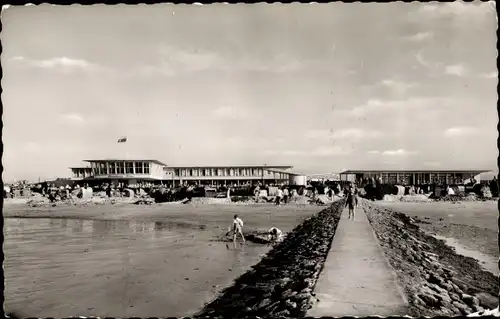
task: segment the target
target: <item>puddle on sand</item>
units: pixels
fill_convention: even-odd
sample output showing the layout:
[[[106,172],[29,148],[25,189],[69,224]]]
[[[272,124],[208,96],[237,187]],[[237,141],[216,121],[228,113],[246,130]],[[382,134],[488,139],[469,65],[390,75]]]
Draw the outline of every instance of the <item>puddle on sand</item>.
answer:
[[[41,317],[97,316],[130,317],[189,316],[203,307],[203,303],[215,297],[217,291],[226,286],[260,260],[260,255],[266,252],[269,248],[250,243],[236,249],[228,249],[225,243],[216,243],[209,240],[220,231],[216,229],[203,229],[198,225],[179,223],[116,220],[40,219],[5,218],[4,223],[4,240],[5,306],[6,311],[21,311],[22,317],[34,316]]]
[[[498,261],[492,257],[475,250],[471,250],[459,243],[459,241],[453,238],[445,237],[438,235],[432,235],[437,239],[444,240],[447,245],[454,248],[456,253],[460,255],[473,258],[477,260],[479,264],[483,269],[492,273],[498,275],[499,271],[498,266]]]

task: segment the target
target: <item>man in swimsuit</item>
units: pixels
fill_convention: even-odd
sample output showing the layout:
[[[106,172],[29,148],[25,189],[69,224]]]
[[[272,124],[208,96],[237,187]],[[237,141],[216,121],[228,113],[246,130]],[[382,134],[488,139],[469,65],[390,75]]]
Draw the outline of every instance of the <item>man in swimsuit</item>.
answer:
[[[236,243],[236,239],[238,234],[242,236],[241,237],[244,244],[245,243],[245,239],[243,233],[242,234],[243,221],[237,216],[239,215],[234,215],[233,226],[233,242]]]

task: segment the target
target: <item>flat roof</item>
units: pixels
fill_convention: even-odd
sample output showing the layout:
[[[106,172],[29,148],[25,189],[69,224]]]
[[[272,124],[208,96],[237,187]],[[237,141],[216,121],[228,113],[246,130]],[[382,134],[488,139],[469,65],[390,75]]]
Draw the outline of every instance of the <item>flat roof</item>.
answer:
[[[300,173],[286,171],[278,170],[270,168],[271,169],[265,169],[268,171],[276,173],[280,173],[296,176],[302,176],[300,175],[306,176],[303,174],[298,174]]]
[[[341,174],[351,174],[374,173],[477,173],[477,174],[494,171],[492,170],[486,170],[488,169],[480,170],[475,169],[467,170],[412,170],[404,170],[400,169],[402,170],[347,170],[340,173]]]
[[[293,166],[279,165],[218,165],[220,166],[215,165],[195,166],[170,166],[169,164],[168,168],[176,168],[174,169],[181,168],[271,168],[269,169],[276,168],[293,168]]]
[[[85,162],[151,162],[164,166],[166,166],[166,164],[165,164],[160,161],[153,159],[100,159],[96,160],[82,160]]]

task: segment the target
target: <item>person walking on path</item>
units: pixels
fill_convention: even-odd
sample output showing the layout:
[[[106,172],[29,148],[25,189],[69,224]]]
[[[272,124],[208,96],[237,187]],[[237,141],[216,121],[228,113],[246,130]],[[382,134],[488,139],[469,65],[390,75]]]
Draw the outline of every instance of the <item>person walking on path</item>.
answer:
[[[234,215],[233,226],[233,243],[236,244],[236,239],[238,234],[241,236],[243,244],[244,242],[245,244],[245,239],[242,231],[243,223],[243,221],[237,216],[239,215]]]
[[[352,220],[354,220],[355,212],[355,208],[356,208],[358,204],[358,200],[357,195],[355,191],[351,185],[347,194],[346,205],[344,206],[348,207],[349,211],[349,218],[350,220],[352,215]]]

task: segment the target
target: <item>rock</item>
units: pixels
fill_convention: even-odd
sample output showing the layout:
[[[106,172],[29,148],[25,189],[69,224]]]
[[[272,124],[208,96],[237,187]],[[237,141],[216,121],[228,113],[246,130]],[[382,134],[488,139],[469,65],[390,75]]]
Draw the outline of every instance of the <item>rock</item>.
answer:
[[[462,294],[461,298],[464,303],[471,308],[475,306],[479,306],[479,299],[476,297],[466,294]]]
[[[266,298],[260,302],[257,306],[258,309],[265,308],[269,306],[272,302],[272,300],[268,298]]]
[[[479,300],[480,307],[481,305],[483,308],[492,309],[498,307],[499,303],[498,297],[496,297],[488,293],[477,293],[473,295]]]
[[[298,293],[294,291],[293,291],[290,289],[286,290],[282,295],[282,299],[289,299]]]
[[[287,308],[292,309],[293,309],[297,308],[297,304],[296,303],[289,300],[286,300],[285,304]]]
[[[444,282],[443,278],[436,274],[432,273],[431,273],[428,280],[430,284],[431,283],[439,285],[442,285]]]
[[[450,298],[454,301],[460,301],[461,299],[459,295],[456,293],[453,292],[449,293]]]
[[[474,305],[472,308],[474,311],[475,312],[481,312],[485,310],[483,307]]]
[[[272,316],[275,317],[286,317],[284,318],[290,317],[290,312],[287,310],[283,310],[278,312],[277,312]]]
[[[306,299],[310,298],[310,294],[308,293],[301,293],[303,292],[296,294],[292,299],[297,301],[298,300],[308,300]]]
[[[439,306],[439,302],[437,298],[436,298],[431,294],[419,294],[418,297],[428,306],[433,307],[437,307]]]
[[[460,310],[460,311],[463,315],[467,315],[473,312],[472,311],[467,305],[466,305],[462,303],[455,301],[451,304],[454,306],[458,309]]]
[[[446,282],[442,284],[441,287],[445,289],[449,292],[454,292],[454,288],[451,284],[450,282]]]
[[[455,277],[450,278],[450,280],[456,285],[458,286],[460,290],[464,291],[467,290],[467,286],[465,282]]]

